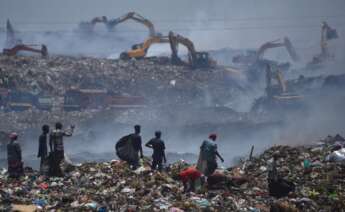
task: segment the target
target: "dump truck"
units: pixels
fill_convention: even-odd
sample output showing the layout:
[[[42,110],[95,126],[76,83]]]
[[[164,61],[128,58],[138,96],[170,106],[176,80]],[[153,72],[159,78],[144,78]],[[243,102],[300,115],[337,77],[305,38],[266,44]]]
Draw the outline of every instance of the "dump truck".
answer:
[[[10,90],[10,91],[5,101],[5,107],[7,111],[20,111],[29,110],[34,108],[36,103],[37,103],[37,96],[34,95],[28,92],[15,90]]]
[[[71,89],[66,91],[64,97],[64,111],[78,111],[87,109],[108,108],[106,107],[119,108],[130,108],[143,107],[145,104],[145,98],[138,96],[128,96],[118,95],[109,91],[105,89]]]

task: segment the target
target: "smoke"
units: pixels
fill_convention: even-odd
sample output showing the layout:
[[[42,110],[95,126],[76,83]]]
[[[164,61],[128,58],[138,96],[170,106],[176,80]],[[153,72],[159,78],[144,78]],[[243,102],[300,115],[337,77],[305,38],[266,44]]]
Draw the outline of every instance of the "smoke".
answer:
[[[192,40],[197,51],[214,50],[211,55],[222,65],[233,66],[232,57],[249,49],[256,49],[263,43],[288,36],[303,60],[295,65],[291,60],[283,48],[271,50],[264,55],[266,59],[292,63],[292,69],[284,75],[285,79],[296,79],[301,75],[308,77],[335,74],[344,74],[345,52],[345,31],[343,17],[344,1],[338,0],[331,3],[319,0],[311,2],[294,0],[288,1],[264,1],[260,2],[246,1],[237,2],[231,1],[223,1],[217,2],[204,0],[163,2],[159,1],[122,3],[107,1],[103,4],[82,1],[54,3],[56,8],[50,7],[44,2],[42,7],[36,6],[43,1],[38,1],[30,6],[33,12],[23,11],[22,1],[4,0],[0,6],[0,19],[3,23],[9,17],[24,43],[33,44],[47,44],[50,54],[79,56],[108,57],[117,58],[120,53],[130,49],[133,44],[143,42],[147,36],[147,30],[136,23],[125,23],[109,34],[102,26],[97,26],[93,35],[85,36],[76,31],[78,22],[90,20],[93,16],[105,15],[114,18],[134,9],[154,22],[157,30],[165,35],[172,30]],[[121,114],[101,114],[88,123],[77,127],[76,136],[65,139],[67,154],[71,155],[82,154],[85,159],[89,160],[90,152],[106,159],[114,156],[114,144],[121,136],[131,133],[134,124],[141,124],[143,128],[143,144],[152,137],[155,130],[162,130],[168,152],[198,154],[200,144],[212,131],[219,135],[218,145],[220,153],[224,155],[229,165],[233,157],[248,153],[251,145],[255,145],[255,153],[273,144],[297,144],[313,142],[329,134],[344,133],[344,89],[340,87],[324,92],[322,85],[315,88],[311,82],[312,92],[296,93],[304,96],[305,108],[292,111],[284,108],[278,112],[268,110],[266,114],[252,114],[250,110],[256,99],[265,95],[264,86],[254,86],[244,77],[236,81],[241,89],[234,91],[229,88],[230,95],[216,101],[213,95],[214,89],[206,86],[200,89],[205,101],[196,101],[187,106],[177,107],[154,108],[125,112]],[[316,54],[320,53],[320,23],[325,20],[338,31],[339,39],[331,42],[329,47],[335,54],[334,60],[317,69],[308,70],[304,67]],[[148,56],[170,55],[170,44],[156,44],[149,49]],[[36,141],[39,134],[39,129],[28,138],[28,142],[34,144],[24,149],[29,155],[36,150]],[[0,47],[5,42],[5,33],[0,33]],[[230,67],[240,72],[241,76],[247,76],[243,69]],[[183,46],[178,52],[182,55],[188,52]],[[172,94],[166,94],[165,99],[177,98]],[[23,19],[35,25],[23,24]],[[150,151],[145,148],[145,154],[150,156]],[[69,25],[56,25],[59,21]],[[228,80],[229,85],[233,85],[234,81]],[[45,8],[43,13],[37,8]],[[42,23],[41,19],[52,25]],[[66,5],[70,6],[62,13]]]

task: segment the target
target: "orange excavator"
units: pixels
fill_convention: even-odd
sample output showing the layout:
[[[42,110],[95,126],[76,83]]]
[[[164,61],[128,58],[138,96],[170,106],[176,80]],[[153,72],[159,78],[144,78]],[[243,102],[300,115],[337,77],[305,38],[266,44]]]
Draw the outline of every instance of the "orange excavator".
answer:
[[[134,45],[132,46],[132,50],[126,52],[122,52],[120,55],[120,59],[125,60],[131,59],[133,58],[137,59],[141,59],[145,57],[151,45],[158,43],[167,43],[169,42],[169,38],[165,36],[152,36],[154,37],[150,37],[143,42],[144,43]]]
[[[39,45],[32,45],[18,44],[11,48],[3,49],[3,54],[7,55],[8,56],[13,56],[17,55],[18,52],[23,51],[28,51],[36,53],[40,53],[43,58],[46,58],[48,55],[48,51],[46,46],[45,45],[41,45],[41,49],[33,48],[34,47]]]
[[[41,45],[41,47],[40,49],[34,48],[39,45],[31,45],[23,44],[21,40],[16,38],[15,36],[15,32],[9,20],[7,20],[6,28],[7,28],[6,48],[3,49],[3,54],[10,56],[14,56],[17,55],[18,52],[23,51],[28,51],[36,53],[40,53],[45,59],[48,55],[48,50],[46,46],[47,45]]]
[[[260,46],[260,47],[257,51],[251,52],[247,55],[238,55],[233,58],[233,62],[235,63],[248,64],[253,64],[260,60],[262,60],[265,52],[269,49],[280,47],[285,47],[293,61],[299,61],[299,57],[297,53],[290,40],[286,37],[284,37],[283,42],[279,42],[279,39],[274,41],[267,42]]]
[[[185,64],[178,56],[178,45],[181,44],[185,46],[188,50],[188,63],[191,67],[196,68],[207,68],[216,65],[216,62],[210,58],[208,52],[197,52],[195,48],[193,42],[189,39],[178,34],[174,34],[171,30],[169,33],[169,40],[172,52],[171,60],[173,64]]]
[[[113,30],[115,26],[128,20],[133,20],[144,25],[145,26],[149,29],[149,36],[151,37],[160,36],[160,34],[156,32],[153,23],[149,20],[139,14],[135,12],[128,12],[128,13],[124,15],[114,19],[108,20],[107,16],[97,17],[93,18],[91,22],[84,22],[80,23],[79,27],[84,31],[88,32],[92,32],[94,28],[94,26],[98,23],[104,23],[109,31]]]

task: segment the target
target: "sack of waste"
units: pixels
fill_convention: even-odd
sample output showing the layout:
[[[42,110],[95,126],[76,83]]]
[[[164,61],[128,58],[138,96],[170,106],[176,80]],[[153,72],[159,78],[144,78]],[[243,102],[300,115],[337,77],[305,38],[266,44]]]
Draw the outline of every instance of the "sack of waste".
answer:
[[[337,162],[345,161],[345,148],[340,149],[338,150],[333,152],[326,157],[326,161]]]
[[[115,146],[116,155],[122,160],[127,161],[134,161],[136,156],[133,147],[131,140],[131,135],[127,135],[119,139]]]

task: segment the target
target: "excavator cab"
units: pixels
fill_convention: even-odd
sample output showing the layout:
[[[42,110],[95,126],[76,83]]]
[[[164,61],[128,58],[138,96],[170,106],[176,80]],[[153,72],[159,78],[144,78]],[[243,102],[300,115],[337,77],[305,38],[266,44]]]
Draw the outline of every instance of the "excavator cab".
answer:
[[[130,50],[126,52],[122,52],[120,55],[120,59],[125,60],[127,60],[133,58],[137,59],[141,59],[145,57],[151,45],[158,43],[168,43],[169,41],[170,40],[166,37],[161,37],[153,36],[155,37],[150,37],[147,39],[142,43],[133,45],[131,50]]]
[[[209,53],[204,51],[196,51],[193,42],[189,39],[178,34],[175,35],[171,30],[169,33],[169,41],[172,53],[171,58],[172,63],[176,65],[185,64],[179,57],[178,54],[178,45],[181,44],[185,46],[188,50],[188,54],[189,64],[192,68],[208,68],[212,66],[216,65],[216,62],[210,58]]]
[[[210,60],[209,57],[209,53],[207,52],[196,52],[195,55],[195,60],[193,66],[196,68],[203,68],[208,67],[210,66],[209,61]]]

